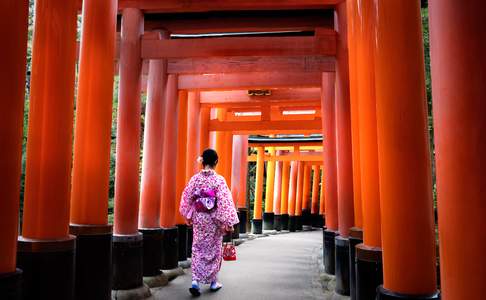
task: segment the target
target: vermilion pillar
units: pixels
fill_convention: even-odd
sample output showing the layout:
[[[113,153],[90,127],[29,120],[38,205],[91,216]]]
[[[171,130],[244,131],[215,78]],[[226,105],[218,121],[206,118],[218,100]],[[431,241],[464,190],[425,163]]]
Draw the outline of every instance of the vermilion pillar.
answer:
[[[107,298],[111,297],[112,235],[112,226],[108,224],[108,197],[110,166],[111,136],[113,91],[116,20],[117,4],[114,0],[101,2],[91,0],[83,1],[83,23],[80,53],[78,92],[76,108],[76,123],[74,139],[74,155],[72,177],[70,228],[70,232],[77,236],[76,267],[76,278],[75,291],[76,299]]]
[[[335,23],[335,28],[338,33],[336,59],[336,95],[335,102],[336,120],[337,178],[338,200],[339,237],[336,238],[336,292],[343,295],[350,295],[350,258],[349,231],[354,225],[354,202],[353,179],[352,152],[351,123],[351,112],[349,92],[349,74],[347,35],[347,27],[346,2],[342,2],[336,6]]]
[[[256,234],[262,234],[262,213],[263,191],[264,164],[264,159],[265,151],[264,147],[257,147],[257,154],[256,173],[255,190],[254,209],[254,213],[252,223],[252,232]]]
[[[248,165],[247,161],[248,151],[248,136],[244,135],[235,135],[233,141],[233,157],[232,180],[231,184],[232,194],[238,208],[238,214],[240,222],[239,228],[239,232],[245,234],[247,231],[248,213],[248,209],[246,195]]]
[[[336,161],[336,139],[335,106],[335,73],[323,73],[322,91],[321,100],[323,136],[323,177],[325,181],[325,217],[324,244],[323,252],[325,271],[329,274],[334,274],[335,270],[335,244],[334,239],[337,234],[338,226],[337,186]]]
[[[192,92],[194,91],[188,93],[188,101],[187,124],[187,138],[186,173],[186,182],[188,182],[192,176],[196,174],[200,169],[202,165],[197,161],[197,159],[202,151],[200,153],[200,114],[201,110],[200,103],[199,92]]]
[[[77,2],[73,0],[45,0],[36,2],[35,10],[35,28],[33,43],[29,120],[28,130],[24,208],[22,234],[19,238],[17,264],[24,272],[23,294],[26,299],[52,299],[56,298],[73,299],[75,238],[69,235],[69,220],[71,176],[73,113],[76,49]],[[18,5],[8,2],[11,9]],[[15,105],[12,99],[8,99],[9,105]],[[14,79],[14,73],[6,75]],[[9,10],[5,13],[15,14]],[[58,251],[52,252],[52,247]]]
[[[208,107],[201,107],[200,112],[199,118],[200,126],[199,141],[200,145],[199,152],[202,153],[205,149],[209,148],[210,142],[209,144],[210,137],[209,130],[210,112],[210,108]]]
[[[218,163],[215,169],[217,173],[221,175],[226,179],[228,184],[230,182],[226,176],[226,163],[227,163],[225,150],[226,151],[225,143],[226,141],[226,132],[222,131],[215,131],[214,134],[214,149],[218,154],[219,160],[218,158]],[[219,108],[215,109],[216,118],[220,121],[224,121],[226,112],[226,109]]]
[[[161,184],[162,166],[162,153],[164,134],[164,124],[165,86],[167,79],[167,60],[149,60],[149,73],[147,87],[147,100],[145,116],[145,123],[143,153],[141,188],[139,223],[139,228],[144,229],[155,228],[159,228]]]
[[[114,235],[113,254],[114,273],[113,290],[122,290],[143,287],[142,275],[143,271],[142,262],[142,236],[138,231],[139,193],[140,133],[141,107],[141,73],[142,69],[141,50],[141,36],[143,32],[143,15],[140,10],[133,8],[127,8],[122,11],[121,37],[120,44],[120,77],[118,101],[117,132],[115,177]]]
[[[351,123],[352,156],[353,176],[354,210],[354,226],[350,230],[350,236],[353,241],[362,240],[362,210],[361,181],[360,158],[360,137],[359,116],[358,87],[357,64],[357,58],[358,54],[356,50],[357,35],[360,29],[360,24],[357,19],[357,9],[349,9],[358,1],[363,1],[361,0],[352,0],[346,1],[347,15],[347,25],[348,59],[349,65],[349,93],[350,101]],[[353,282],[351,282],[351,289],[353,290]],[[351,292],[351,297],[354,297],[352,290]]]
[[[311,207],[311,219],[312,223],[311,223],[313,227],[320,227],[319,224],[318,220],[319,216],[319,197],[320,175],[320,170],[318,165],[313,165],[312,168],[312,193],[311,198],[312,196]]]
[[[396,293],[404,294],[408,299],[424,299],[423,295],[428,295],[430,299],[437,299],[436,282],[436,264],[430,156],[427,129],[427,114],[425,94],[424,66],[420,6],[420,2],[405,0],[397,1],[377,0],[375,9],[377,16],[375,44],[375,69],[376,107],[381,208],[384,284],[379,290],[378,299],[399,299]],[[396,272],[404,269],[408,272]]]
[[[274,230],[274,209],[273,205],[274,201],[274,193],[275,171],[275,161],[269,160],[267,163],[266,187],[265,198],[265,211],[263,215],[263,230]],[[274,147],[269,147],[269,154],[271,158],[275,157],[276,152]]]
[[[296,230],[302,230],[302,210],[303,194],[304,172],[304,162],[300,161],[299,161],[297,165],[297,178],[296,187],[295,208],[295,209]]]
[[[282,163],[281,180],[282,184],[281,185],[281,203],[280,207],[281,217],[282,230],[289,230],[289,211],[288,207],[289,199],[289,188],[290,166],[290,161],[283,161]]]
[[[484,255],[486,248],[484,236],[486,204],[484,200],[486,195],[483,158],[486,151],[486,142],[484,135],[486,128],[486,109],[484,102],[486,98],[486,79],[485,75],[486,65],[486,32],[484,24],[486,18],[484,1],[469,1],[460,3],[456,1],[429,2],[431,37],[432,78],[436,149],[439,227],[441,283],[441,294],[443,299],[471,299],[481,297],[486,273],[484,266]]]
[[[281,231],[281,199],[282,177],[282,172],[281,174],[282,162],[280,161],[276,161],[275,164],[275,176],[273,196],[274,204],[273,202],[274,220],[274,229],[278,231]],[[281,155],[281,151],[277,151],[276,156]]]
[[[2,68],[0,75],[0,88],[2,95],[0,102],[0,187],[2,193],[2,201],[0,201],[0,258],[0,294],[9,299],[20,298],[21,284],[21,271],[16,269],[16,256],[18,229],[20,178],[21,171],[22,139],[25,83],[28,13],[28,1],[11,0],[0,3],[0,35],[8,42],[3,46],[0,61]]]
[[[162,240],[163,233],[160,227],[160,206],[161,190],[162,168],[162,154],[164,135],[164,128],[165,86],[167,79],[167,60],[150,60],[147,88],[147,98],[145,116],[142,171],[139,220],[139,230],[143,235],[143,273],[144,277],[156,276],[161,274],[161,253],[163,245]],[[159,38],[167,38],[167,34],[159,33]]]
[[[166,98],[164,132],[163,156],[162,161],[162,187],[160,217],[160,226],[163,230],[164,234],[162,257],[162,269],[172,269],[178,267],[178,231],[176,226],[175,210],[176,212],[176,199],[179,195],[176,194],[176,189],[175,180],[177,172],[177,166],[175,162],[177,161],[178,137],[178,82],[177,75],[170,74],[167,79],[166,88]]]
[[[296,217],[295,210],[297,187],[298,162],[296,161],[292,161],[290,166],[290,170],[288,200],[288,210],[289,218],[288,229],[291,233],[296,231]]]
[[[178,260],[183,261],[187,260],[187,226],[183,217],[179,212],[179,208],[182,194],[186,184],[186,164],[188,144],[187,136],[188,110],[188,91],[179,91],[178,100],[178,128],[177,142],[176,173],[176,181],[175,208],[174,212],[176,225],[178,229]]]
[[[358,102],[360,137],[359,151],[361,159],[361,194],[363,210],[363,244],[357,246],[356,254],[357,286],[357,299],[368,299],[376,297],[376,288],[383,283],[382,267],[381,236],[380,197],[379,184],[377,130],[375,86],[375,77],[373,44],[375,40],[375,15],[372,2],[364,1],[358,5],[358,1],[349,1],[348,8],[355,11],[357,16],[356,21],[359,25],[355,45],[357,54],[356,73],[358,80],[357,88],[359,95]]]
[[[231,131],[226,131],[223,138],[224,140],[224,148],[223,152],[224,158],[223,158],[225,162],[224,165],[224,176],[228,185],[231,185],[231,179],[233,163],[232,159],[233,147],[233,135]]]
[[[304,163],[303,183],[302,200],[302,221],[303,225],[311,226],[311,189],[312,173],[311,175],[312,166],[311,166],[306,163]]]
[[[320,173],[321,173],[320,189],[319,202],[320,200],[319,207],[319,213],[320,221],[324,222],[323,223],[323,226],[325,223],[323,218],[321,221],[321,217],[324,218],[325,218],[326,207],[325,206],[325,183],[324,168],[322,165],[319,169]]]

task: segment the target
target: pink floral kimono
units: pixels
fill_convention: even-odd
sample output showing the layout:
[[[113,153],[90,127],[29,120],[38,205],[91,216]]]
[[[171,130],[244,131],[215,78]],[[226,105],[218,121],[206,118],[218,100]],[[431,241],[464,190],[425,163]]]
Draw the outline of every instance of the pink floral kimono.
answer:
[[[224,233],[224,226],[232,226],[239,222],[236,210],[233,202],[231,193],[223,177],[217,174],[212,170],[203,170],[193,176],[184,190],[180,204],[179,210],[182,216],[189,220],[192,220],[193,226],[192,267],[192,280],[201,283],[210,283],[217,280],[217,275],[220,269],[222,258],[222,241]],[[201,190],[209,190],[211,194],[215,195],[215,202],[213,208],[209,203],[210,210],[204,211],[198,208],[199,201],[197,200]]]

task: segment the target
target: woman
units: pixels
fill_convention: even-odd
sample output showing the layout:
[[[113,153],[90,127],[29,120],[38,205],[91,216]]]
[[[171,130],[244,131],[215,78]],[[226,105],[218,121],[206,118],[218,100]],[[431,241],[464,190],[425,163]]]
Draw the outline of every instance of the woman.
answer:
[[[196,296],[200,295],[199,283],[210,284],[210,291],[218,291],[222,286],[217,280],[217,275],[220,269],[222,260],[222,243],[223,235],[233,230],[233,225],[239,223],[237,214],[230,191],[223,177],[217,174],[214,169],[218,162],[218,156],[215,150],[211,149],[206,149],[202,155],[202,160],[203,170],[193,176],[187,185],[183,192],[179,210],[182,216],[185,218],[188,225],[193,225],[192,270],[192,285],[189,290],[192,295]]]

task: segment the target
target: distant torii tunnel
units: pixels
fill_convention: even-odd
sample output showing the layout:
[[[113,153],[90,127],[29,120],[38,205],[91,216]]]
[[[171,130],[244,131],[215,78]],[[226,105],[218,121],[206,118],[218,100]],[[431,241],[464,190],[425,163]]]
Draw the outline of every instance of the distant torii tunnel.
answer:
[[[36,0],[31,60],[26,64],[29,29],[29,0],[4,0],[0,2],[0,35],[4,39],[0,54],[0,299],[109,299],[124,291],[142,290],[145,298],[151,296],[143,277],[156,278],[190,256],[192,234],[178,211],[179,198],[188,179],[201,168],[196,159],[203,149],[214,147],[219,155],[218,173],[224,176],[232,192],[241,222],[233,237],[245,235],[251,218],[252,232],[257,235],[267,230],[296,231],[308,226],[322,228],[325,272],[336,275],[336,293],[356,299],[480,299],[486,277],[484,229],[486,225],[486,180],[481,159],[486,151],[486,78],[486,4],[480,0],[430,0],[430,41],[434,116],[435,169],[431,163],[421,13],[421,0],[203,0]],[[114,223],[108,223],[111,140],[116,138]],[[29,100],[24,179],[22,168],[24,109],[26,94]],[[254,197],[247,190],[248,162],[256,163]],[[437,233],[434,217],[433,170],[437,175]],[[117,107],[113,105],[114,82],[118,83]],[[21,223],[19,216],[21,187],[24,192]],[[116,133],[112,136],[112,119],[116,110]],[[82,28],[77,28],[78,13],[82,13]]]

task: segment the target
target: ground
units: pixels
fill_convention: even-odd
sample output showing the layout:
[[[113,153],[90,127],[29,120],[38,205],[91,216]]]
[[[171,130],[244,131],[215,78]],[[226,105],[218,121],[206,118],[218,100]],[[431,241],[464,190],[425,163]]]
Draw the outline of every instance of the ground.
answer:
[[[330,295],[324,291],[321,283],[322,279],[320,264],[321,260],[319,256],[322,252],[322,230],[316,230],[293,233],[279,234],[247,241],[237,247],[237,261],[224,262],[220,274],[220,280],[223,284],[223,288],[215,293],[209,292],[208,287],[204,285],[201,299],[225,300],[229,299],[234,300],[243,299],[247,300],[286,299],[331,299]],[[179,276],[164,287],[151,290],[155,299],[191,299],[188,289],[191,282],[190,268],[183,276]]]

